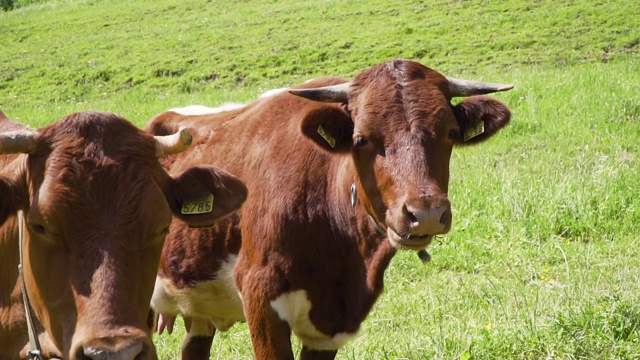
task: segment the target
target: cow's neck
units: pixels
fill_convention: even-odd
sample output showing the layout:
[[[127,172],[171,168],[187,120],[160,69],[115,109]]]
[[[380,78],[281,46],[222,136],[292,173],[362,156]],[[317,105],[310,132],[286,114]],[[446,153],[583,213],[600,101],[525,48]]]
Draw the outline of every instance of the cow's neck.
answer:
[[[339,188],[337,196],[340,206],[341,211],[348,214],[348,223],[350,236],[355,239],[366,268],[366,282],[367,288],[376,298],[382,290],[383,284],[384,273],[396,252],[387,238],[382,232],[386,230],[384,224],[377,223],[377,220],[370,213],[363,204],[362,199],[357,198],[352,207],[352,201],[351,188],[355,184],[357,188],[361,186],[357,179],[355,167],[349,158],[344,161],[338,171],[339,184]],[[382,231],[377,228],[380,226]]]

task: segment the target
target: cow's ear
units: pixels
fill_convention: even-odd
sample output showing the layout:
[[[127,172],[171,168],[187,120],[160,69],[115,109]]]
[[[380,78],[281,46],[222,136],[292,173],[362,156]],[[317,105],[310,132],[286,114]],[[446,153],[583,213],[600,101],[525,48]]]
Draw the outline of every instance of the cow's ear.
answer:
[[[19,210],[22,200],[22,193],[20,187],[12,180],[3,176],[0,176],[0,199],[3,199],[0,202],[0,225],[4,224],[4,223],[10,215],[15,214]]]
[[[314,106],[312,109],[304,114],[301,121],[301,130],[303,134],[321,148],[327,151],[337,153],[350,151],[352,146],[353,122],[347,112],[340,107],[334,106]]]
[[[165,194],[173,214],[193,227],[202,227],[213,226],[215,221],[226,217],[239,210],[246,199],[248,192],[246,187],[239,179],[225,171],[214,167],[191,167],[178,177],[170,181]]]
[[[473,145],[488,139],[509,123],[511,114],[508,108],[501,102],[493,98],[485,96],[473,96],[465,99],[457,105],[452,107],[461,132],[456,140],[456,145]]]

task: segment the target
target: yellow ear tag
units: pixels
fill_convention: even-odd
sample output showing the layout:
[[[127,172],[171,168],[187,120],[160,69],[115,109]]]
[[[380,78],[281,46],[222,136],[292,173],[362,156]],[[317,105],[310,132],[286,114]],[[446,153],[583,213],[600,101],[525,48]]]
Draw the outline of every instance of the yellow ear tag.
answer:
[[[181,214],[190,215],[208,213],[212,212],[213,208],[214,194],[208,194],[207,196],[191,201],[184,202],[181,210]]]
[[[317,133],[333,148],[335,148],[336,141],[335,138],[326,132],[321,124],[320,124],[317,129]]]
[[[477,123],[475,127],[471,127],[465,131],[464,137],[464,141],[467,141],[477,136],[482,134],[485,130],[484,125],[484,120],[483,122],[482,120]]]

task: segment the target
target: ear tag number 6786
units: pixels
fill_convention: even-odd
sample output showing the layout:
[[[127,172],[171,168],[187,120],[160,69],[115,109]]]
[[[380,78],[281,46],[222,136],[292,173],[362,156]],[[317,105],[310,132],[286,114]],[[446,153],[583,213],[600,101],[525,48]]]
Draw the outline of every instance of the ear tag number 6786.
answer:
[[[208,213],[212,212],[213,208],[214,194],[208,194],[207,196],[191,201],[184,202],[181,211],[182,214],[188,215]]]

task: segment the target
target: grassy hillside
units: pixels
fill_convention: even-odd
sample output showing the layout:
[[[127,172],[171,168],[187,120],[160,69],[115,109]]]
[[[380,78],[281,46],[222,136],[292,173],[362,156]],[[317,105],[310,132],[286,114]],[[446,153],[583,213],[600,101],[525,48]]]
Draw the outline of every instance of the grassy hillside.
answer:
[[[24,103],[47,112],[58,105],[65,110],[52,117],[114,97],[121,100],[139,96],[157,101],[178,95],[181,104],[192,95],[194,99],[214,93],[217,101],[240,97],[248,99],[260,91],[329,74],[349,77],[371,65],[393,58],[411,58],[453,76],[482,77],[489,72],[507,80],[513,69],[520,67],[548,67],[612,61],[625,54],[636,55],[640,41],[640,17],[631,15],[640,8],[636,1],[537,1],[514,0],[499,2],[467,1],[435,1],[425,4],[421,1],[316,1],[312,2],[284,1],[122,1],[66,1],[62,0],[0,13],[0,32],[3,36],[0,57],[0,105],[9,112],[19,116]],[[164,106],[160,105],[144,115],[162,110]]]
[[[338,359],[640,359],[640,234],[640,56],[640,6],[637,1],[431,1],[267,1],[157,1],[89,0],[51,2],[23,7],[0,14],[0,108],[10,117],[39,127],[73,111],[92,109],[116,111],[141,126],[153,115],[168,108],[195,103],[213,105],[228,101],[248,101],[263,91],[326,75],[352,76],[372,65],[393,58],[415,59],[449,76],[516,84],[513,91],[494,95],[512,108],[513,123],[491,141],[473,148],[456,149],[452,158],[450,195],[454,214],[453,230],[430,248],[434,261],[423,267],[413,253],[399,253],[386,274],[386,291],[361,329],[361,336],[340,352]],[[213,359],[252,358],[246,324],[216,336]],[[162,360],[178,358],[181,338],[175,335],[156,338]]]

